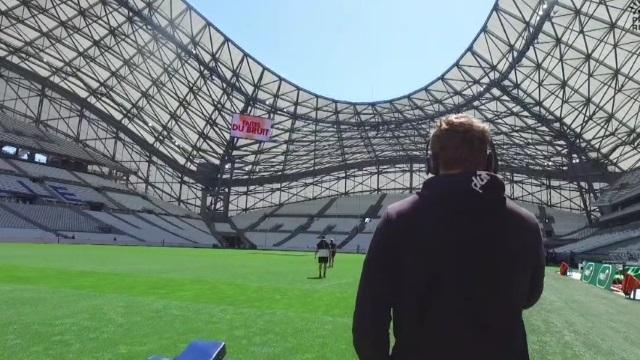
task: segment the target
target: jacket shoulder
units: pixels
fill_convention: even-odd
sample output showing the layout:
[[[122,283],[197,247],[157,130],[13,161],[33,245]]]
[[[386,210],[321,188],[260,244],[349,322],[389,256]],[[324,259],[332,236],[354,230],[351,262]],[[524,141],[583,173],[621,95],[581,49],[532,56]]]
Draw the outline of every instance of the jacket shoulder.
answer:
[[[511,221],[517,225],[539,231],[539,226],[538,222],[536,218],[532,213],[518,205],[513,201],[508,198],[506,202],[507,212],[509,215]]]
[[[416,208],[418,204],[419,198],[417,194],[412,194],[408,196],[408,197],[396,202],[389,205],[385,211],[388,219],[394,219],[406,213],[411,211]]]

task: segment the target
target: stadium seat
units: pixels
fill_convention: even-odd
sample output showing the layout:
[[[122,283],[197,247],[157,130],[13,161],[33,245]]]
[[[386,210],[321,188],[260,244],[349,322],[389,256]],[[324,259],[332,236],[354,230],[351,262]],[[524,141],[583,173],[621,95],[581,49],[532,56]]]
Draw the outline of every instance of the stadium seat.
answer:
[[[276,211],[276,214],[283,215],[316,215],[331,199],[326,198],[324,199],[320,199],[300,202],[298,203],[286,204]]]
[[[270,230],[279,225],[278,231],[292,231],[304,224],[309,220],[309,218],[303,217],[268,217],[259,224],[256,228],[256,230]]]
[[[126,193],[116,192],[106,192],[105,194],[116,202],[121,205],[125,208],[131,210],[139,211],[146,210],[152,210],[159,213],[165,213],[165,212],[140,196]]]
[[[245,235],[251,242],[261,249],[271,249],[275,243],[279,242],[285,239],[289,234],[285,233],[258,232],[246,232]]]
[[[325,213],[325,215],[362,215],[380,198],[381,194],[374,194],[370,195],[361,195],[338,198]]]

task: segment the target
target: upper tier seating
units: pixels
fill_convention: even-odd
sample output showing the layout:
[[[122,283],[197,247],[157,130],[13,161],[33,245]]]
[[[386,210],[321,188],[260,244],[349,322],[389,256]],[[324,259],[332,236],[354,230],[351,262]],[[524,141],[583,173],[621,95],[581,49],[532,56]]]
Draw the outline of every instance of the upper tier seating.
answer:
[[[336,200],[326,212],[325,215],[362,215],[380,198],[381,194],[374,194],[370,195],[362,195],[345,197],[341,197]]]
[[[258,232],[248,232],[244,234],[251,242],[261,249],[271,249],[274,244],[282,240],[290,234],[284,233]]]
[[[42,178],[59,179],[75,182],[79,182],[81,181],[77,178],[70,172],[66,170],[50,166],[42,165],[25,161],[9,160],[10,161],[25,172],[31,177],[35,178],[44,177]]]
[[[195,216],[195,214],[179,206],[169,202],[162,201],[162,200],[150,197],[149,198],[154,205],[163,210],[164,214],[165,213],[181,216]]]
[[[596,203],[598,206],[615,204],[619,202],[634,196],[640,193],[640,169],[634,169],[625,174],[617,180],[607,189],[600,196]]]
[[[296,217],[268,217],[257,226],[256,230],[271,230],[278,225],[282,225],[276,231],[292,231],[294,230],[308,221],[308,218]]]
[[[14,173],[18,171],[12,166],[11,166],[7,160],[0,158],[0,170],[4,170],[9,172],[13,172]]]
[[[320,232],[324,230],[327,226],[332,225],[336,225],[330,232],[350,232],[353,228],[359,224],[360,219],[355,218],[316,218],[307,231],[316,231]]]
[[[47,134],[42,131],[37,127],[31,124],[21,120],[19,120],[12,116],[0,110],[0,126],[9,133],[16,134],[23,136],[29,137],[40,140],[46,139],[48,138]]]
[[[267,208],[236,215],[231,218],[231,220],[235,225],[238,229],[245,230],[253,224],[257,222],[264,214],[269,213],[274,210],[272,208]]]
[[[98,233],[103,225],[98,221],[68,208],[48,205],[37,205],[13,203],[5,203],[4,205],[13,210],[19,213],[26,218],[31,219],[37,223],[45,226],[50,229],[62,231],[93,232]]]
[[[587,225],[587,219],[585,215],[578,214],[567,211],[557,209],[553,208],[545,208],[547,216],[553,216],[555,221],[552,226],[556,235],[562,235],[567,234],[580,229]]]
[[[276,211],[276,214],[291,215],[314,215],[318,213],[321,209],[324,206],[328,203],[330,199],[326,198],[321,199],[306,201],[284,205],[284,206]]]
[[[89,163],[101,164],[101,165],[116,169],[127,170],[123,166],[96,152],[50,132],[45,132],[27,121],[15,119],[15,115],[9,115],[0,110],[0,142],[17,146],[23,148],[27,148],[48,153],[58,154],[82,160]]]
[[[602,222],[606,221],[626,215],[634,213],[640,212],[640,203],[636,203],[636,204],[631,205],[624,208],[620,210],[609,213],[600,217],[600,221]]]
[[[633,252],[640,251],[640,238],[639,238],[635,241],[622,247],[617,248],[615,251],[626,251]]]
[[[640,236],[640,222],[635,222],[629,224],[597,233],[585,239],[559,247],[554,250],[557,252],[584,252],[589,251],[636,237]]]
[[[39,184],[34,183],[30,180],[26,178],[12,175],[4,174],[0,174],[0,196],[5,196],[11,194],[20,194],[35,195],[42,196],[48,198],[52,198],[52,195],[47,191]]]
[[[154,205],[150,202],[138,195],[134,195],[130,194],[115,192],[106,192],[107,196],[123,206],[125,208],[131,210],[139,211],[144,210],[152,210],[159,213],[165,213],[161,209]]]
[[[116,182],[107,178],[91,174],[79,172],[75,172],[73,173],[94,187],[98,188],[102,188],[117,189],[126,191],[130,190],[124,185]]]
[[[69,203],[74,203],[74,204],[91,202],[98,203],[102,203],[111,208],[116,208],[116,206],[103,195],[99,193],[95,190],[89,187],[67,184],[52,182],[48,181],[47,184],[50,189],[62,200]]]

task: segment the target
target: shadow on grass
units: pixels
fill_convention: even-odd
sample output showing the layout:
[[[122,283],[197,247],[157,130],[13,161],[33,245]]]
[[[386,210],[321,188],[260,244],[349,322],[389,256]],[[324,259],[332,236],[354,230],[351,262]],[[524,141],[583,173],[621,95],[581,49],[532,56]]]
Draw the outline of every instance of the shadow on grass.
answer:
[[[317,276],[315,277],[307,277],[307,279],[314,280],[319,280],[323,278]]]

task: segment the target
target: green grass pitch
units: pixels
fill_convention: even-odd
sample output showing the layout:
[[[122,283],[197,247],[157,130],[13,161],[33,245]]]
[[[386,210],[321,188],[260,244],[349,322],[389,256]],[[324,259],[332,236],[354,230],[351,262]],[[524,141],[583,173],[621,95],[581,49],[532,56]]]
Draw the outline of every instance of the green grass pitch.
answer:
[[[248,251],[129,247],[1,244],[0,249],[0,359],[145,359],[151,355],[177,355],[191,339],[220,339],[228,343],[228,359],[353,359],[355,355],[351,345],[351,318],[363,255],[338,254],[336,265],[324,280],[308,279],[317,275],[312,254]],[[532,359],[640,359],[640,304],[573,280],[561,278],[549,267],[543,299],[525,315]]]

